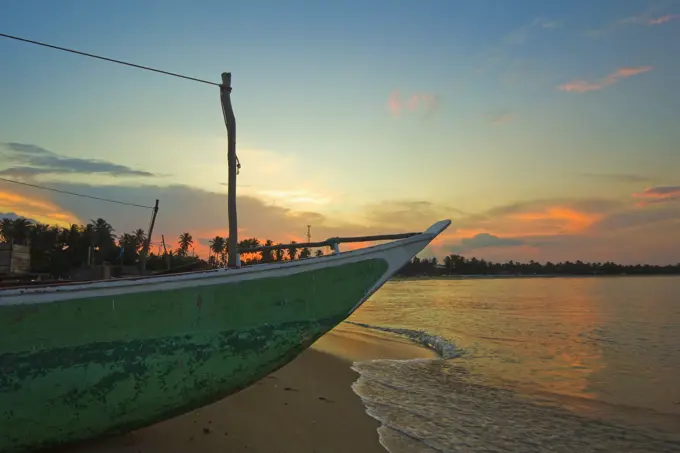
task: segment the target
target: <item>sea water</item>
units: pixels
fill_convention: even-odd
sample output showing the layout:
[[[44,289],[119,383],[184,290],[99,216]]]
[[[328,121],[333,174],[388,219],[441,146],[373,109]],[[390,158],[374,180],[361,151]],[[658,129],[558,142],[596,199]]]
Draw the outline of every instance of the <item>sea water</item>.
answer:
[[[381,422],[380,441],[392,453],[548,451],[576,452],[680,452],[680,277],[567,277],[563,278],[500,278],[445,280],[413,280],[389,282],[348,320],[361,327],[395,334],[436,351],[440,359],[380,360],[354,363],[354,369],[361,375],[352,388],[362,398],[369,414]]]

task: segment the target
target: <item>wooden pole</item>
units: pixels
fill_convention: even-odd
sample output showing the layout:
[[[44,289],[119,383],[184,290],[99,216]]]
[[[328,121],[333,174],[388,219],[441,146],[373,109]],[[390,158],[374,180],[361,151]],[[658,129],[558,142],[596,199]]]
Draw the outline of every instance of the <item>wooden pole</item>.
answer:
[[[238,168],[236,153],[236,123],[230,97],[231,91],[231,73],[222,73],[222,83],[220,86],[220,96],[225,123],[227,129],[228,141],[228,151],[227,155],[228,165],[228,219],[229,227],[228,250],[228,267],[240,267],[240,258],[238,248],[238,230],[237,217],[236,194],[236,179]]]
[[[141,258],[140,262],[140,266],[141,274],[144,275],[146,268],[146,263],[150,247],[152,235],[159,206],[159,201],[160,200],[156,199],[148,232],[147,237],[145,241]]]
[[[164,238],[164,235],[161,236],[162,240],[162,244],[164,252],[164,258],[166,265],[167,269],[170,269],[170,258],[168,254],[167,255],[167,250]]]

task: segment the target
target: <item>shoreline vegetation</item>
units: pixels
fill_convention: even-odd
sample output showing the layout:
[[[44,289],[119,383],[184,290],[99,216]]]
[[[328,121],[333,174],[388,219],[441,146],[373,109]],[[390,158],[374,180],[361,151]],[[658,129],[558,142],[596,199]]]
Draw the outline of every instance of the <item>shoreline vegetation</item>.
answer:
[[[0,220],[0,242],[28,246],[30,253],[30,272],[36,274],[48,274],[55,278],[70,278],[72,270],[107,263],[114,268],[113,276],[120,274],[124,268],[133,268],[138,265],[146,239],[146,233],[142,228],[129,233],[116,234],[112,225],[102,218],[92,220],[86,225],[73,225],[66,227],[36,223],[22,217],[14,219],[4,218]],[[675,265],[651,265],[647,264],[625,265],[609,262],[588,263],[580,261],[551,263],[509,261],[501,263],[453,254],[447,256],[440,262],[435,258],[415,258],[396,273],[395,279],[414,278],[498,277],[537,276],[669,275],[680,275],[680,262]],[[226,265],[228,239],[217,235],[209,241],[209,255],[207,260],[194,255],[194,239],[189,232],[180,234],[176,242],[153,242],[156,253],[150,250],[146,263],[146,270],[153,272],[164,271],[173,268],[186,268],[192,270],[214,268]],[[241,260],[244,265],[302,259],[331,253],[330,247],[313,250],[302,243],[293,243],[286,249],[242,254]],[[246,238],[239,242],[239,248],[279,245],[270,240],[261,241],[256,238]]]
[[[535,276],[548,277],[571,276],[610,276],[633,275],[680,275],[680,263],[673,265],[654,265],[644,264],[626,265],[609,262],[584,262],[579,260],[554,263],[550,262],[540,263],[532,260],[528,262],[521,262],[512,260],[502,263],[475,258],[469,258],[453,254],[445,257],[440,265],[436,258],[415,258],[398,272],[397,278],[469,278],[500,277],[531,277]]]

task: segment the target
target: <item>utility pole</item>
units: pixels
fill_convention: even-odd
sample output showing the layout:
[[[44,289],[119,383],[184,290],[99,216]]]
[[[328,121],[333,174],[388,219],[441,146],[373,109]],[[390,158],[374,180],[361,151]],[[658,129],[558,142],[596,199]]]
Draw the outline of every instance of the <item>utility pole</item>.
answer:
[[[236,194],[236,177],[240,166],[236,154],[236,124],[230,96],[232,90],[231,83],[231,73],[227,72],[221,74],[222,80],[220,87],[220,96],[225,123],[227,129],[228,147],[227,157],[228,163],[228,217],[229,227],[228,250],[228,267],[240,267],[240,258],[238,250],[238,236],[237,217]]]
[[[160,200],[156,199],[148,232],[147,237],[145,241],[140,262],[140,270],[141,276],[145,274],[147,258],[151,242],[152,235],[155,224],[155,222],[159,207],[159,201]]]
[[[166,244],[164,239],[164,235],[162,235],[162,244],[164,252],[164,257],[166,264],[167,269],[170,269],[171,266],[170,257],[167,253],[167,251]]]
[[[307,234],[308,244],[311,243],[311,225],[307,225]]]

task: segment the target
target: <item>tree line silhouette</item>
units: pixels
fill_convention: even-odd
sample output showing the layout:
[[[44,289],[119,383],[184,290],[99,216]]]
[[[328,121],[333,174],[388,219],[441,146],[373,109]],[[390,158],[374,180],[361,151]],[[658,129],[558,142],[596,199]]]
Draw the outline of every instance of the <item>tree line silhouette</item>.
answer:
[[[416,257],[399,271],[398,275],[405,277],[426,276],[481,275],[624,275],[663,275],[680,274],[680,264],[663,266],[646,264],[624,265],[611,262],[599,262],[591,263],[578,260],[574,262],[569,261],[554,263],[550,262],[540,263],[532,260],[526,263],[511,260],[504,263],[495,262],[476,258],[467,258],[460,255],[453,254],[445,257],[441,263],[435,258],[428,259]]]
[[[31,272],[49,274],[55,277],[68,278],[71,270],[80,267],[108,263],[114,266],[133,266],[139,263],[147,235],[143,229],[117,235],[111,224],[102,218],[92,220],[86,225],[71,225],[67,227],[32,222],[27,219],[20,217],[15,219],[4,218],[0,220],[0,242],[29,246],[31,266]],[[173,267],[185,267],[192,264],[196,268],[208,268],[226,265],[228,249],[228,239],[217,235],[209,241],[210,254],[206,261],[193,254],[194,240],[190,233],[185,232],[179,235],[175,249],[169,244],[150,248],[145,268],[151,271],[158,271]],[[303,244],[298,245],[294,241],[290,249],[241,254],[241,262],[246,265],[258,263],[307,258],[312,256],[312,251]],[[263,244],[257,238],[248,238],[239,242],[239,248],[256,247],[262,245],[274,245],[274,241],[266,240]],[[324,255],[323,251],[319,249],[314,253],[318,256]]]
[[[95,265],[106,263],[116,266],[133,266],[139,263],[146,237],[144,229],[116,235],[113,226],[102,218],[92,220],[86,225],[72,225],[65,227],[32,222],[21,217],[14,219],[4,218],[0,220],[0,241],[30,246],[31,272],[48,274],[56,277],[69,278],[71,270],[91,264]],[[680,264],[663,266],[643,264],[623,265],[610,262],[589,263],[580,261],[572,262],[547,263],[510,261],[500,263],[453,254],[445,257],[441,263],[435,258],[414,258],[397,273],[401,276],[493,275],[605,275],[680,274]],[[228,250],[228,239],[217,235],[209,241],[209,255],[206,261],[193,254],[194,239],[190,233],[185,232],[179,235],[175,249],[166,243],[162,248],[156,247],[157,253],[150,250],[145,267],[152,272],[189,266],[196,268],[212,268],[226,265]],[[289,248],[252,253],[242,253],[241,260],[244,265],[310,258],[313,254],[311,248],[293,241]],[[239,242],[239,249],[276,245],[272,240],[261,241],[256,238],[247,238]],[[313,255],[323,256],[325,251],[317,249]]]

